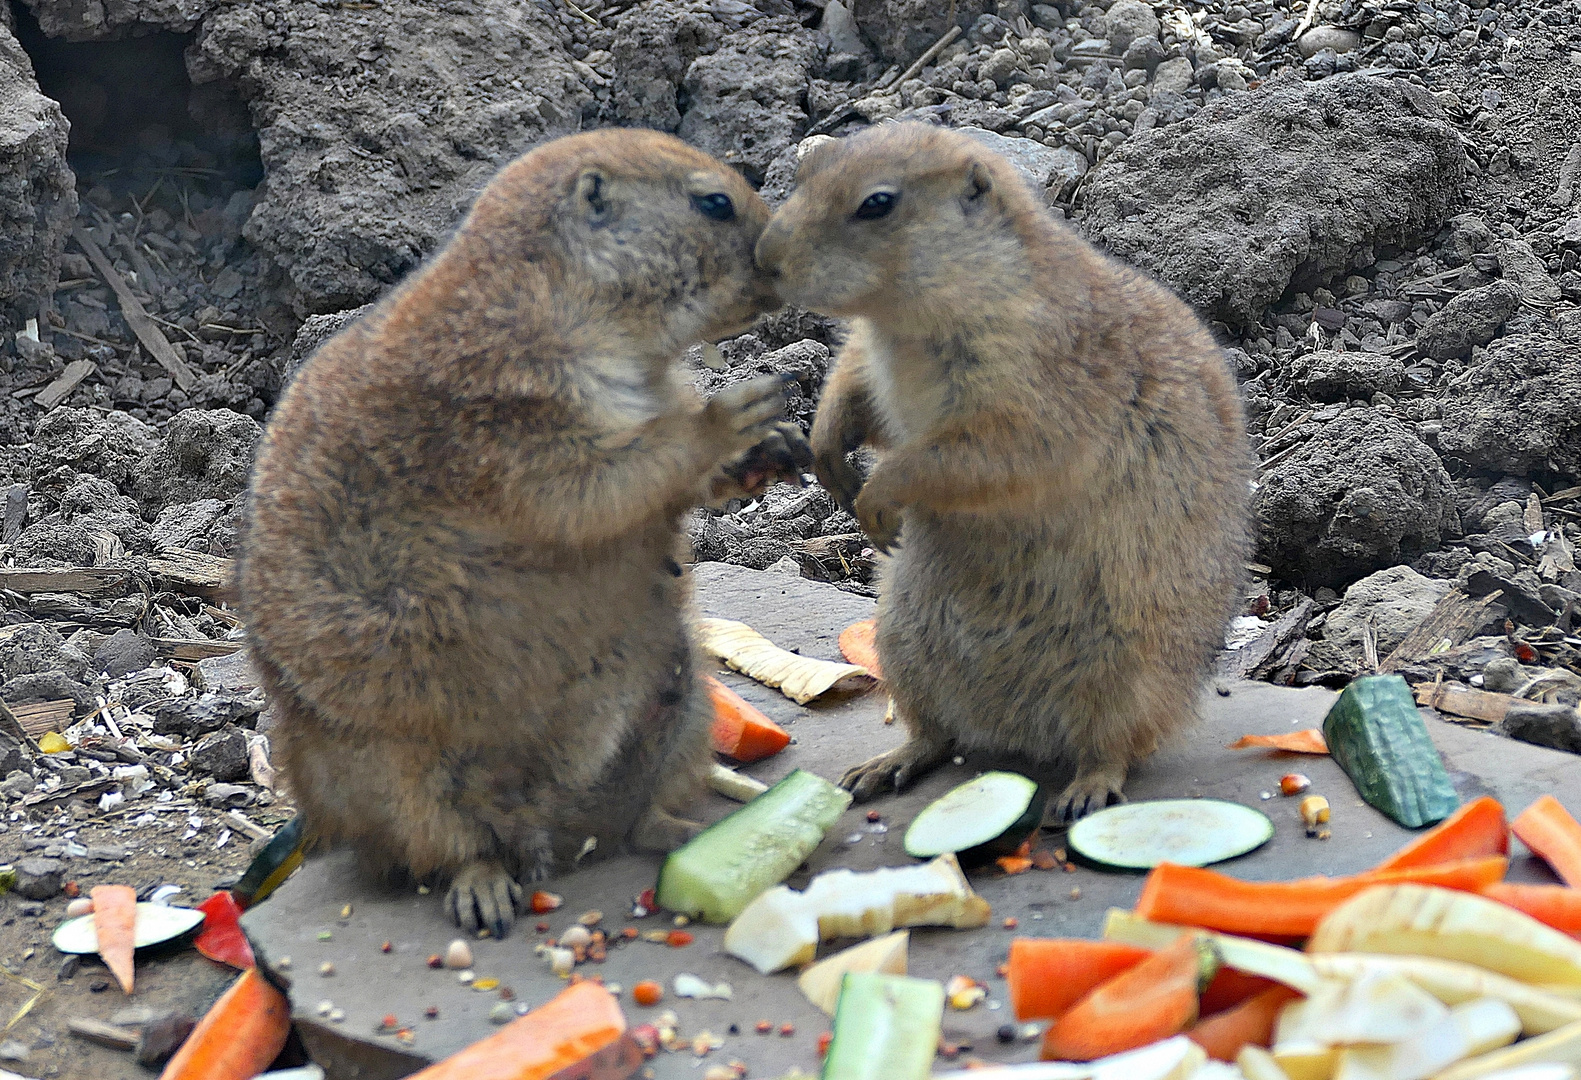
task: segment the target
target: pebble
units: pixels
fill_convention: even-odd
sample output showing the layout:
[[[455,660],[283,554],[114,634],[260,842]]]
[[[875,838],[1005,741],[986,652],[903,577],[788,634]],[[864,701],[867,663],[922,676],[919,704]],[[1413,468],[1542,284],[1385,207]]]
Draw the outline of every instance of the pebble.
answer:
[[[516,1018],[516,1010],[510,1003],[501,1001],[494,1004],[491,1008],[488,1015],[490,1022],[499,1025],[505,1024]]]
[[[474,962],[473,954],[467,942],[461,939],[455,939],[447,947],[443,961],[445,966],[454,969],[464,969],[472,967]]]
[[[1303,58],[1310,58],[1325,49],[1329,49],[1338,54],[1354,51],[1360,44],[1360,36],[1354,31],[1332,26],[1317,26],[1307,31],[1297,42],[1297,49]]]

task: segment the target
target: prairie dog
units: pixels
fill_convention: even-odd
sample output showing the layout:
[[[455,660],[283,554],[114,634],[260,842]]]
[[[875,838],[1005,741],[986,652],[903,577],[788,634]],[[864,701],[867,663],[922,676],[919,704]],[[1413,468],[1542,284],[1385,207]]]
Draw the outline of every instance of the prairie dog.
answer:
[[[691,341],[735,332],[777,302],[751,256],[769,210],[736,172],[667,134],[612,130],[557,139],[515,160],[487,186],[449,244],[429,264],[313,355],[281,399],[259,452],[239,579],[243,613],[267,691],[279,707],[278,749],[290,787],[319,840],[353,846],[371,868],[450,880],[446,906],[461,927],[507,933],[524,884],[571,865],[592,837],[603,854],[624,844],[668,850],[697,829],[678,814],[704,788],[711,711],[695,677],[678,563],[679,515],[703,499],[793,468],[801,445],[778,423],[783,382],[770,377],[728,388],[704,406],[678,381],[674,361]]]
[[[1007,163],[968,136],[916,123],[881,125],[812,152],[802,161],[795,190],[760,239],[756,253],[784,300],[852,321],[850,338],[825,386],[811,440],[819,479],[856,515],[877,547],[894,550],[885,572],[878,619],[877,651],[910,741],[847,772],[842,782],[860,798],[906,783],[955,752],[987,750],[1076,766],[1075,778],[1050,807],[1050,819],[1069,820],[1122,799],[1128,768],[1195,719],[1195,700],[1232,608],[1249,540],[1249,458],[1238,391],[1221,353],[1199,319],[1167,289],[1099,252],[1041,207]],[[846,455],[866,443],[882,451],[865,485]]]

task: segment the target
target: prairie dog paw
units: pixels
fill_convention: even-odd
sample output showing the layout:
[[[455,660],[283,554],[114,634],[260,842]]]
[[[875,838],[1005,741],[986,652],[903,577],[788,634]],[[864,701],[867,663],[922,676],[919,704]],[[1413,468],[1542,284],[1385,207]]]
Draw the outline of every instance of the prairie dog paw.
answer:
[[[766,438],[752,447],[738,459],[725,465],[721,477],[714,483],[713,496],[717,499],[748,498],[758,496],[773,482],[788,482],[801,486],[803,472],[812,465],[812,452],[799,426],[788,422],[776,422]]]
[[[1044,825],[1059,826],[1067,825],[1091,813],[1126,801],[1123,791],[1126,769],[1110,769],[1080,773],[1047,808],[1044,819]]]
[[[848,770],[839,781],[839,786],[851,791],[856,802],[867,801],[888,788],[900,791],[924,773],[941,762],[948,752],[949,747],[913,738],[898,748],[877,756]]]
[[[773,434],[784,408],[786,387],[797,378],[793,375],[776,375],[755,378],[723,389],[709,400],[702,413],[703,421],[721,448],[719,461],[728,461],[749,450]]]
[[[445,900],[447,912],[459,927],[471,933],[487,928],[494,937],[505,938],[514,923],[517,909],[523,895],[523,888],[497,863],[480,861],[469,864],[454,876]]]
[[[701,832],[703,827],[700,823],[678,817],[663,810],[651,809],[633,829],[631,837],[631,845],[641,852],[668,853],[680,847]]]
[[[887,555],[899,537],[903,521],[903,511],[899,505],[874,492],[870,481],[857,497],[854,504],[854,513],[875,549]]]

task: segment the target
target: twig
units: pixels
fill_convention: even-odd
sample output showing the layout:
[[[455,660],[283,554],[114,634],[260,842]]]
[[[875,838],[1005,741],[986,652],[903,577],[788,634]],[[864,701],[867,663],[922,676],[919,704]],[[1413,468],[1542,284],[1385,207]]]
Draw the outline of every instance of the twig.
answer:
[[[154,357],[172,376],[177,386],[184,391],[190,389],[196,381],[195,375],[152,320],[113,265],[88,234],[80,226],[73,229],[72,236],[117,296],[124,317],[138,338]]]
[[[580,8],[571,0],[564,0],[567,6],[574,14],[590,24],[596,27],[601,25],[598,20],[588,14]]]
[[[902,84],[913,77],[935,58],[963,32],[958,25],[952,25],[940,39],[926,51],[903,72],[892,81],[879,87],[878,90],[885,92]]]
[[[1291,39],[1292,43],[1296,42],[1311,26],[1314,20],[1319,0],[1308,0],[1306,11]]]

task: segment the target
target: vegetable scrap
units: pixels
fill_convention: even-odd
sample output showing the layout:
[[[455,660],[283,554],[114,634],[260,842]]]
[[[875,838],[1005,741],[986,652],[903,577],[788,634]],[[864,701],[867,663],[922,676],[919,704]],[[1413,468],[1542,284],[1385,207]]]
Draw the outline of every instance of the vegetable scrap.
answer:
[[[1067,838],[1070,850],[1100,867],[1124,869],[1149,869],[1165,862],[1187,866],[1201,866],[1240,856],[1265,844],[1274,834],[1274,823],[1263,813],[1237,803],[1205,799],[1175,799],[1121,804],[1091,814],[1072,825]]]
[[[1330,752],[1323,733],[1320,729],[1306,729],[1294,732],[1268,735],[1246,735],[1227,745],[1228,749],[1260,748],[1290,753],[1299,753],[1319,755],[1326,755]]]
[[[255,965],[253,950],[239,924],[242,909],[229,890],[220,890],[196,908],[205,915],[202,929],[194,940],[194,947],[204,956],[244,971]]]
[[[778,689],[797,704],[805,704],[829,692],[846,693],[863,691],[873,686],[874,678],[865,667],[800,656],[775,646],[747,624],[725,619],[705,618],[698,621],[699,644],[705,652],[718,658],[728,666],[757,681]]]
[[[711,731],[712,746],[715,751],[741,762],[754,762],[778,753],[791,743],[791,735],[727,686],[710,676],[704,679],[714,710],[714,719]]]
[[[875,679],[882,680],[883,676],[880,668],[876,644],[876,620],[868,619],[854,623],[842,630],[838,637],[838,646],[841,653],[849,663],[865,668]]]

